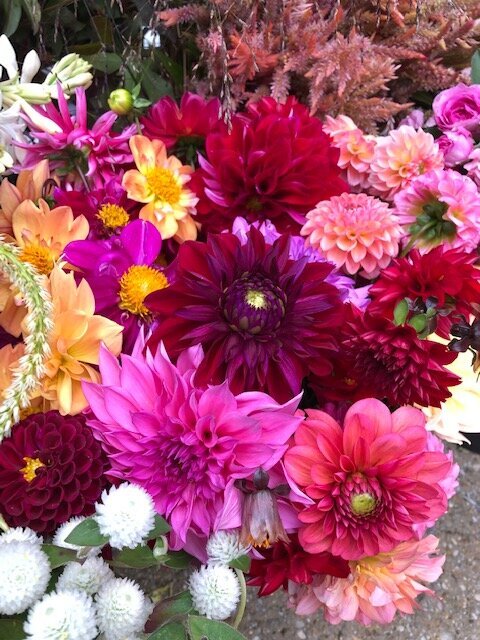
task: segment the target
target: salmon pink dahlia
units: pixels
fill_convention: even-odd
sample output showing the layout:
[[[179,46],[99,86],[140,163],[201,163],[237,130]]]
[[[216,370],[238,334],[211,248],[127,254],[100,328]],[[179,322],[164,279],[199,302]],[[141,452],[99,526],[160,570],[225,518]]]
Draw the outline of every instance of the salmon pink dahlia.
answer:
[[[285,465],[289,476],[315,503],[299,512],[299,520],[305,524],[299,531],[299,542],[308,553],[330,552],[349,560],[353,560],[391,550],[398,544],[413,537],[416,525],[438,519],[447,510],[447,497],[440,483],[450,470],[452,463],[445,453],[428,450],[424,413],[411,407],[403,407],[392,413],[382,402],[375,399],[366,399],[356,403],[349,409],[341,426],[326,412],[311,409],[307,411],[307,418],[294,435],[294,443],[285,456]]]

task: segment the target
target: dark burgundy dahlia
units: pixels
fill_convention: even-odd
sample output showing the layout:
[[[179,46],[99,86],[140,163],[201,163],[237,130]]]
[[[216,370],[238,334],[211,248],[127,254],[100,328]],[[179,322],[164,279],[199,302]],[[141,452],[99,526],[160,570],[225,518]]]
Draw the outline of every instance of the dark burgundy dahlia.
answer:
[[[310,371],[326,376],[331,370],[330,360],[337,347],[334,334],[342,322],[343,307],[337,289],[324,280],[333,268],[327,263],[307,263],[307,258],[294,261],[289,259],[289,237],[282,236],[270,245],[258,230],[251,228],[243,245],[238,237],[232,234],[209,235],[206,243],[188,242],[181,245],[176,261],[175,279],[170,287],[147,296],[145,303],[157,315],[158,325],[148,344],[153,350],[162,340],[171,356],[176,356],[185,348],[198,344],[203,346],[205,357],[197,371],[197,384],[220,383],[227,379],[234,394],[249,390],[266,391],[281,403],[300,391],[302,380]]]
[[[0,443],[0,511],[9,526],[27,526],[42,534],[52,533],[58,526],[74,516],[92,514],[94,506],[106,484],[105,473],[107,469],[107,461],[99,443],[95,439],[83,416],[61,416],[56,410],[28,416],[14,427],[11,437]]]
[[[206,140],[206,158],[199,156],[200,168],[192,183],[200,199],[197,209],[197,218],[207,231],[230,230],[235,216],[244,216],[250,223],[259,220],[270,219],[281,232],[287,230],[298,232],[305,221],[305,214],[319,202],[348,190],[347,184],[340,179],[337,165],[338,151],[331,146],[331,142],[318,119],[310,116],[306,107],[292,99],[285,105],[280,105],[271,99],[263,99],[243,115],[233,117],[231,133],[219,131],[209,134]]]

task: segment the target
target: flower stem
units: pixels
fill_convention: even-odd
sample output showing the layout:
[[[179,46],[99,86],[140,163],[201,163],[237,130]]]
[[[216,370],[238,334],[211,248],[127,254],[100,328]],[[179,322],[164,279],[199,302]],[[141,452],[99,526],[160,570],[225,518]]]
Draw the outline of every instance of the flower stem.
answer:
[[[87,179],[79,163],[75,161],[75,168],[87,192],[90,192],[90,187],[88,183]]]
[[[0,530],[7,532],[9,529],[9,527],[5,521],[2,515],[0,513]]]
[[[235,572],[238,578],[240,584],[241,592],[240,602],[238,608],[233,624],[233,628],[237,629],[241,622],[243,618],[246,606],[247,597],[246,588],[246,583],[245,579],[244,574],[240,569],[234,568]]]
[[[135,116],[135,121],[137,128],[138,135],[142,135],[142,128],[140,124],[140,122],[138,116]]]

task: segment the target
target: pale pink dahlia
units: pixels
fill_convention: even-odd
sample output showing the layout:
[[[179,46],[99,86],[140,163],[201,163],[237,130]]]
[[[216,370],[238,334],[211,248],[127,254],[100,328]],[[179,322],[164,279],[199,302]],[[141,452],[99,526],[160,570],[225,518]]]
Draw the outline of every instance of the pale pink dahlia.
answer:
[[[315,208],[307,213],[307,221],[301,230],[301,234],[307,236],[306,245],[317,249],[338,268],[342,267],[350,274],[354,274],[363,269],[365,276],[372,277],[378,274],[379,270],[386,267],[393,257],[397,256],[402,230],[394,214],[387,204],[376,198],[362,194],[344,194],[319,202]]]
[[[388,136],[378,137],[370,167],[370,183],[376,192],[380,192],[385,199],[391,199],[400,189],[404,188],[416,177],[434,169],[441,169],[444,165],[444,158],[441,150],[431,134],[407,125],[403,125],[396,129],[391,131]]]
[[[398,218],[410,240],[421,252],[425,252],[437,245],[447,243],[456,248],[460,248],[468,252],[475,250],[480,242],[480,194],[476,185],[470,178],[450,169],[432,171],[413,180],[408,187],[395,195],[395,208]]]
[[[343,428],[326,412],[311,409],[307,411],[307,418],[295,433],[293,445],[285,455],[285,466],[289,476],[315,503],[299,512],[299,520],[305,524],[299,531],[299,541],[308,553],[328,551],[350,561],[392,550],[398,543],[413,538],[416,524],[435,520],[447,510],[447,496],[441,485],[442,480],[450,471],[453,462],[441,451],[429,451],[424,416],[420,410],[404,406],[391,414],[386,405],[375,399],[365,399],[354,403],[345,416]]]
[[[162,345],[153,354],[145,348],[141,335],[131,356],[122,355],[121,365],[106,349],[102,350],[100,360],[101,384],[86,384],[84,390],[94,416],[89,423],[109,458],[113,476],[143,486],[154,499],[157,512],[168,519],[174,532],[173,547],[178,548],[195,539],[204,539],[214,530],[217,518],[222,513],[225,527],[224,505],[232,512],[240,512],[241,493],[234,485],[234,480],[250,477],[258,467],[268,470],[280,460],[286,449],[286,443],[302,420],[294,415],[299,400],[297,396],[282,406],[262,392],[232,394],[227,383],[205,387],[196,386],[193,381],[196,370],[203,358],[202,347],[194,347],[179,355],[176,366],[171,363]]]
[[[393,620],[397,612],[412,614],[418,606],[415,600],[419,594],[433,595],[432,591],[423,584],[434,582],[441,575],[445,556],[436,555],[439,540],[432,534],[419,541],[411,540],[400,544],[391,551],[350,563],[351,574],[346,578],[338,578],[330,575],[315,576],[311,585],[289,584],[290,604],[299,614],[308,615],[322,608],[327,621],[333,624],[337,624],[343,621],[355,621],[364,625],[375,623],[387,624]]]

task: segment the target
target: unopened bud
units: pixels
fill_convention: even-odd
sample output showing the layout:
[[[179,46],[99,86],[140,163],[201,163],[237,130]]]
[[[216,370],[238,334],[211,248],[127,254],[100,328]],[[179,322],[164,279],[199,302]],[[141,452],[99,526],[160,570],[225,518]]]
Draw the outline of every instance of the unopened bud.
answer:
[[[168,542],[166,536],[161,536],[156,540],[153,552],[153,554],[156,559],[160,559],[168,553]]]
[[[119,115],[126,115],[130,113],[133,107],[133,96],[128,90],[120,88],[112,91],[108,99],[108,104],[111,110],[115,113]]]

